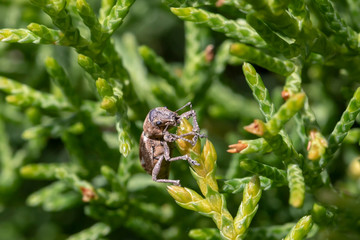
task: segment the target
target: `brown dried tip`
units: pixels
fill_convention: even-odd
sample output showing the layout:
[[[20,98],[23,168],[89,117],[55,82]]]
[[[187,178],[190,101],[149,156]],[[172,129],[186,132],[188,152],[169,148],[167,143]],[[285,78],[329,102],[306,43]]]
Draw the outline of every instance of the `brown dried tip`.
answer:
[[[175,67],[174,72],[177,77],[182,77],[183,73],[182,69],[180,68],[176,68]]]
[[[282,91],[281,95],[282,97],[285,101],[289,99],[290,97],[290,93],[287,91]]]
[[[311,139],[315,139],[316,137],[317,130],[311,130],[310,133],[310,137]]]
[[[225,0],[218,0],[216,3],[216,7],[220,7],[224,4]]]
[[[264,134],[264,130],[263,126],[264,127],[260,120],[254,120],[254,122],[249,125],[244,127],[244,128],[246,131],[255,135],[262,136]]]
[[[81,193],[82,191],[82,197],[83,195],[82,200],[84,202],[90,202],[92,200],[97,198],[97,197],[94,191],[91,189],[83,187],[80,187]]]
[[[227,152],[232,153],[239,153],[244,149],[248,147],[248,144],[244,143],[242,143],[241,139],[240,141],[239,139],[237,144],[233,144],[228,146],[230,148],[227,151]]]
[[[307,146],[307,151],[309,151],[311,147],[312,143],[311,139],[310,141],[309,139]]]
[[[205,48],[205,61],[209,63],[210,62],[213,60],[214,56],[214,45],[210,44]]]
[[[307,151],[309,151],[312,145],[312,141],[316,138],[316,130],[311,130],[310,133],[310,139],[307,146]]]

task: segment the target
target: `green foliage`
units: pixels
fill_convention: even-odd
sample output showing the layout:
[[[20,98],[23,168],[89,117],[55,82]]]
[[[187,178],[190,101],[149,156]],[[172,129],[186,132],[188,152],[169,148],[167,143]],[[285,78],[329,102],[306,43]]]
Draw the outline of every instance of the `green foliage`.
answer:
[[[7,0],[0,3],[0,154],[0,240],[17,239],[59,240],[64,239],[286,239],[359,239],[360,153],[360,113],[359,1],[317,0],[313,1],[219,0],[101,0]],[[171,154],[187,154],[201,164],[187,169],[185,162],[172,162],[170,179],[180,179],[184,187],[153,182],[140,166],[138,145],[144,119],[150,109],[161,106],[175,110],[190,101],[196,112],[200,128],[208,136],[193,146],[180,139]],[[180,126],[170,131],[179,135],[192,131],[190,121],[182,120]]]
[[[301,218],[297,223],[291,230],[289,233],[285,238],[285,240],[291,240],[302,239],[307,235],[310,230],[312,226],[312,220],[311,216],[305,216]]]

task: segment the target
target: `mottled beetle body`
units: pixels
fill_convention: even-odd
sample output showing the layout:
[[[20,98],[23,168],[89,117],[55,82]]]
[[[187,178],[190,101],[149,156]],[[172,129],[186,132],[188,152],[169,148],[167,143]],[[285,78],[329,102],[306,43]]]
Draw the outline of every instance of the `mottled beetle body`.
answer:
[[[157,162],[159,161],[160,157],[164,155],[164,149],[162,141],[158,140],[156,140],[146,137],[143,132],[140,139],[140,159],[142,167],[145,169],[148,174],[152,175],[152,172]],[[162,179],[168,179],[169,175],[170,163],[169,161],[162,161],[160,168],[160,170],[157,176],[157,178]],[[152,151],[148,151],[148,149],[152,149],[150,148],[154,149]]]
[[[193,145],[195,145],[198,137],[204,137],[199,133],[200,129],[197,123],[195,111],[191,109],[191,104],[190,102],[174,112],[164,107],[159,107],[151,110],[145,119],[141,136],[139,154],[142,167],[146,170],[147,173],[151,174],[154,181],[172,183],[176,185],[181,185],[179,180],[168,180],[169,172],[169,166],[171,161],[182,160],[187,160],[190,164],[199,165],[196,161],[192,159],[187,155],[175,157],[171,157],[171,151],[168,143],[176,141],[177,139],[181,139],[191,143]],[[193,131],[189,133],[181,135],[172,134],[168,130],[179,125],[182,118],[190,119],[188,118],[193,117]],[[190,106],[190,110],[180,115],[177,112],[186,107]],[[187,136],[193,136],[192,141],[183,137]]]

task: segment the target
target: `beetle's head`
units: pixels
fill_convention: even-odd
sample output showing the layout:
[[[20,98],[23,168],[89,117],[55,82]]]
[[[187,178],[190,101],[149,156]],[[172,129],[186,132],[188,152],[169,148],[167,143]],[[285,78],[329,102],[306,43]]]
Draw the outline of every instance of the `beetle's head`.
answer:
[[[150,123],[155,127],[156,127],[163,130],[166,128],[166,129],[170,129],[172,127],[176,126],[179,118],[179,116],[177,113],[170,110],[165,107],[158,107],[156,108],[151,110],[148,115]]]

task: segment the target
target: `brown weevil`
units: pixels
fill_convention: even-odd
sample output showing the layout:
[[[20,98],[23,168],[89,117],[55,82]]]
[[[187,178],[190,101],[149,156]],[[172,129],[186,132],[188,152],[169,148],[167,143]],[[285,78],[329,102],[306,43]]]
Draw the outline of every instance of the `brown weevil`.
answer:
[[[151,175],[153,180],[157,182],[170,183],[176,185],[180,185],[180,180],[172,180],[168,179],[170,162],[178,160],[186,160],[193,165],[199,165],[199,163],[187,155],[171,157],[171,151],[168,143],[176,141],[177,139],[181,139],[190,143],[194,146],[196,143],[199,137],[205,137],[200,133],[200,129],[196,117],[196,113],[192,108],[191,101],[179,109],[174,112],[164,107],[158,107],[151,110],[146,117],[143,126],[143,131],[140,138],[139,154],[142,167]],[[193,119],[193,128],[192,132],[180,135],[173,134],[168,131],[172,128],[180,125],[181,119],[185,118],[188,119],[192,117]],[[179,115],[177,112],[183,109],[189,105],[190,110]],[[185,138],[187,136],[193,136],[192,140]]]

